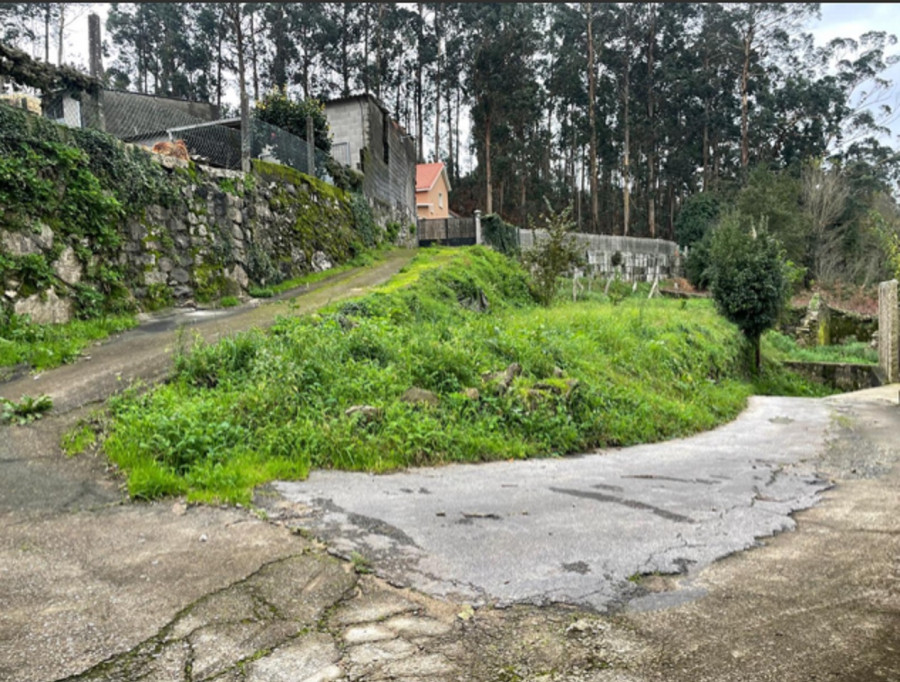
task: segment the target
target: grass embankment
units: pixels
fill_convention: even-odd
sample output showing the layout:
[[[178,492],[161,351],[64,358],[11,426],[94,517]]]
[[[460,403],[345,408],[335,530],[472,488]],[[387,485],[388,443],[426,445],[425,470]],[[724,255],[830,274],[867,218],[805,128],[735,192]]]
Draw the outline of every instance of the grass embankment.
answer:
[[[779,361],[819,362],[824,363],[851,363],[878,364],[878,351],[869,344],[862,342],[850,342],[841,344],[806,348],[798,346],[794,339],[779,332],[773,330],[766,333],[763,337],[763,348],[769,357]]]
[[[137,321],[134,315],[120,315],[86,320],[76,320],[69,323],[56,325],[52,324],[40,325],[27,322],[21,318],[14,316],[0,328],[0,367],[8,367],[25,364],[38,371],[47,369],[70,362],[77,358],[83,349],[93,342],[136,326]]]
[[[200,346],[177,359],[175,379],[144,394],[129,393],[110,401],[111,417],[103,449],[127,473],[129,493],[141,499],[181,493],[194,500],[248,501],[253,486],[277,478],[304,478],[312,468],[384,471],[414,465],[515,458],[576,452],[596,446],[634,444],[681,436],[713,427],[737,415],[753,388],[743,378],[745,350],[738,331],[716,314],[708,301],[681,302],[630,298],[614,307],[602,294],[545,309],[534,304],[523,269],[501,255],[479,248],[425,250],[393,281],[363,298],[331,306],[315,316],[279,319],[268,333],[249,331],[211,346]],[[413,386],[435,393],[437,405],[405,402],[400,397]],[[522,372],[509,371],[507,389],[502,374],[515,362]]]

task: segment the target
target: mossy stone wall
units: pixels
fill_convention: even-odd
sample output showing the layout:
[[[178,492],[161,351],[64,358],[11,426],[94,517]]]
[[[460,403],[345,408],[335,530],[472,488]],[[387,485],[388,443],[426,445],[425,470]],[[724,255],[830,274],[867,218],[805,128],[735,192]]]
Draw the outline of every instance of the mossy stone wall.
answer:
[[[384,238],[361,233],[359,212],[348,193],[278,164],[256,162],[248,176],[153,154],[98,132],[64,128],[44,119],[0,104],[0,324],[12,314],[28,316],[36,323],[54,323],[126,310],[149,310],[175,304],[200,303],[243,292],[253,285],[269,285],[310,272],[331,268]]]

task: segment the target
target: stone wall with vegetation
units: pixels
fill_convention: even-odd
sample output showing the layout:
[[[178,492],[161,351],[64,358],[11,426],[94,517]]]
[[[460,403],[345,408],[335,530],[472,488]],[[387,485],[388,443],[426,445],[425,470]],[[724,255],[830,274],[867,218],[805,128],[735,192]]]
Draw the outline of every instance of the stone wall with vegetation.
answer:
[[[286,167],[257,161],[247,176],[152,154],[95,131],[64,128],[32,114],[0,105],[0,324],[9,320],[11,315],[28,315],[37,323],[64,322],[74,317],[89,318],[105,313],[152,309],[192,301],[206,302],[315,271],[327,269],[384,240],[385,232],[373,221],[365,200]]]

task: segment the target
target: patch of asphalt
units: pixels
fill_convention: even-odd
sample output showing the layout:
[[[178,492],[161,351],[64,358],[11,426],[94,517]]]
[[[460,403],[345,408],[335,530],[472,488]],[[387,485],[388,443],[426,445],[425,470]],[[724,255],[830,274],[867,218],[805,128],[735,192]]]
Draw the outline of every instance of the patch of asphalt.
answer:
[[[395,274],[415,255],[415,251],[398,249],[373,266],[351,270],[309,286],[285,292],[285,298],[221,311],[198,311],[190,309],[173,309],[160,314],[147,316],[140,325],[85,350],[82,357],[73,363],[40,373],[22,376],[0,383],[0,395],[10,400],[20,400],[22,396],[50,395],[54,402],[53,413],[62,414],[90,403],[101,401],[138,381],[148,384],[163,380],[170,372],[174,352],[180,345],[189,346],[195,335],[207,342],[214,342],[228,335],[251,328],[267,328],[280,316],[305,314],[335,301],[363,294],[367,288],[383,283]]]
[[[752,398],[748,409],[732,423],[691,438],[567,458],[425,468],[381,476],[333,471],[314,471],[306,482],[275,482],[273,489],[300,510],[295,522],[324,540],[335,554],[347,556],[357,553],[371,560],[378,574],[393,584],[405,585],[439,596],[496,605],[566,603],[602,611],[614,611],[642,593],[634,583],[640,575],[694,572],[729,554],[758,545],[758,539],[795,528],[791,514],[814,505],[831,483],[816,474],[814,461],[825,449],[831,409],[819,399]]]

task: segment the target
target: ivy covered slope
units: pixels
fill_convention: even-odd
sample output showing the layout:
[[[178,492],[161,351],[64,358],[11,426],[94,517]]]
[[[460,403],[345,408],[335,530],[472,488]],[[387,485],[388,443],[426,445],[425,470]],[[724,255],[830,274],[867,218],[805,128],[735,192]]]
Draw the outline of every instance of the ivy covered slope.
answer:
[[[303,478],[313,468],[335,468],[381,472],[406,466],[572,453],[596,446],[648,442],[708,429],[738,414],[751,390],[742,380],[742,337],[704,301],[680,302],[631,298],[614,307],[601,293],[578,304],[562,302],[548,309],[536,304],[523,269],[514,261],[481,247],[423,251],[395,280],[366,297],[334,306],[315,316],[280,319],[268,334],[252,331],[179,357],[174,380],[150,392],[119,397],[110,404],[111,418],[103,449],[127,474],[130,494],[143,498],[186,493],[193,499],[247,501],[254,485],[275,478]]]
[[[58,334],[43,324],[92,319],[194,301],[209,302],[258,286],[268,286],[342,263],[390,237],[374,223],[364,200],[288,168],[256,161],[249,176],[159,157],[100,132],[63,127],[23,111],[0,105],[0,283],[3,293],[0,305],[0,337],[18,345],[0,344],[0,365],[26,361],[35,366],[53,364],[52,359],[36,360],[28,355],[28,347]]]

